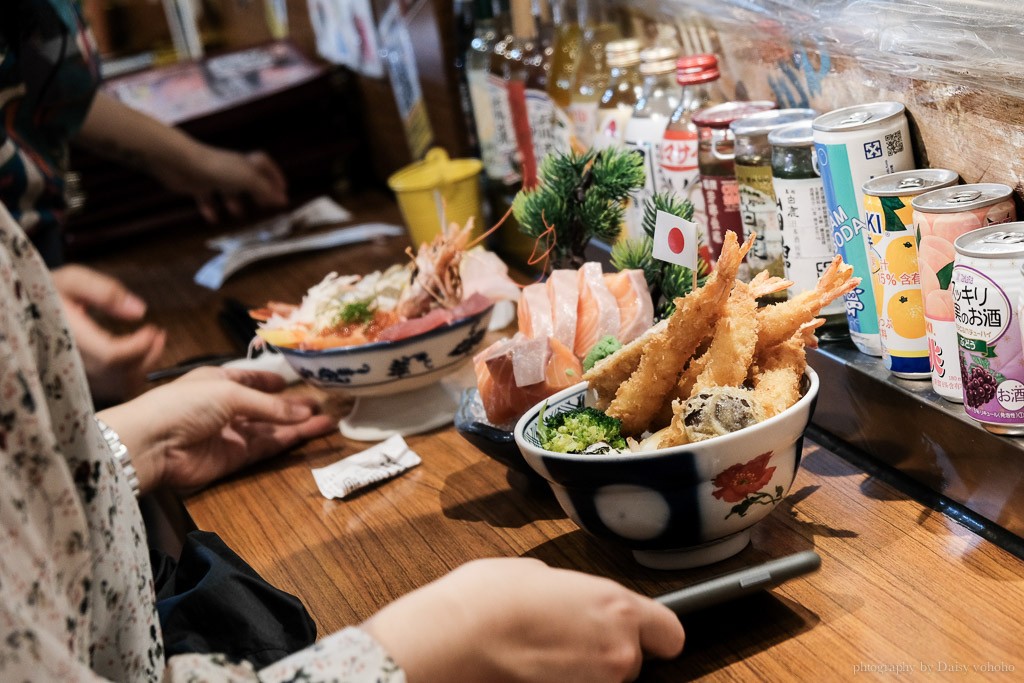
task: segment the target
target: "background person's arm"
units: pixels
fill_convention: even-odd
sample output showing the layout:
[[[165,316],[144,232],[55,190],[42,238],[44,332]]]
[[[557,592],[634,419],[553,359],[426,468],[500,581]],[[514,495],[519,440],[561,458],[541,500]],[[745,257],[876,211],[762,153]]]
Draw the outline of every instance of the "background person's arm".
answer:
[[[169,126],[125,105],[113,97],[101,91],[96,94],[89,112],[75,141],[98,155],[133,167],[152,175],[169,189],[194,196],[204,217],[213,223],[218,217],[218,203],[222,204],[233,215],[241,215],[246,197],[259,207],[284,207],[288,201],[286,182],[281,171],[271,158],[262,152],[241,153],[222,149],[201,143],[180,130]]]

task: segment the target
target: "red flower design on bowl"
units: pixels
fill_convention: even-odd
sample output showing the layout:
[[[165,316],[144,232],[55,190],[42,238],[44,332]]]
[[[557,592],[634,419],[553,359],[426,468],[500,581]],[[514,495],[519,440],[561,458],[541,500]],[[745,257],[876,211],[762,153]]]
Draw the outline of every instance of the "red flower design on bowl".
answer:
[[[734,465],[721,472],[713,479],[713,483],[716,488],[712,493],[715,498],[730,503],[737,503],[746,499],[748,495],[756,493],[771,481],[776,468],[767,466],[773,452],[769,451],[760,455],[746,463]]]

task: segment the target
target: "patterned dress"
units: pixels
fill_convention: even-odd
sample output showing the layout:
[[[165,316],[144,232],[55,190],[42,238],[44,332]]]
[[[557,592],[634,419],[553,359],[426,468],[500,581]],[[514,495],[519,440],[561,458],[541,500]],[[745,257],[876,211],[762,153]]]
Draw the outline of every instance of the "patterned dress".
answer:
[[[69,681],[109,679],[123,681],[297,681],[404,682],[405,675],[368,633],[352,627],[341,631],[256,673],[248,663],[232,663],[217,655],[178,655],[165,662],[143,523],[136,501],[96,424],[84,372],[44,263],[17,222],[0,206],[0,681]]]
[[[88,112],[100,81],[99,60],[95,44],[82,16],[79,0],[0,0],[0,200],[30,235],[50,266],[60,265],[63,260],[62,226],[66,215],[65,179],[68,163],[68,142],[79,130]]]

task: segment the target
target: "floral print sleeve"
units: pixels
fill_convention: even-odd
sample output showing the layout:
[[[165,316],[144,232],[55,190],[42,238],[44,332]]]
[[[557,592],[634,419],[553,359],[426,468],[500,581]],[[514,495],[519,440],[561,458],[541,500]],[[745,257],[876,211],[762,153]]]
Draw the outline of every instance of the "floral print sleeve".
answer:
[[[135,499],[96,424],[84,373],[46,268],[24,233],[0,204],[0,680],[118,681],[335,681],[353,683],[404,683],[404,674],[368,634],[354,627],[344,630],[259,672],[216,655],[184,655],[165,662],[143,523]]]

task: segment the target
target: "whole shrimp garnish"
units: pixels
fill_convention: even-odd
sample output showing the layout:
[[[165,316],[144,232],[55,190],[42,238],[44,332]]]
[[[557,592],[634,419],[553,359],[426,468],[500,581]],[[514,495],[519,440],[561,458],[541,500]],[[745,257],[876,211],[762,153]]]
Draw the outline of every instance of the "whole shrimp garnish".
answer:
[[[474,219],[470,217],[465,226],[461,227],[453,222],[430,242],[422,244],[415,255],[409,247],[406,252],[412,260],[413,270],[410,284],[401,295],[396,311],[405,318],[415,318],[426,314],[435,304],[445,308],[455,307],[462,299],[462,282],[460,272],[461,260],[469,244]]]

